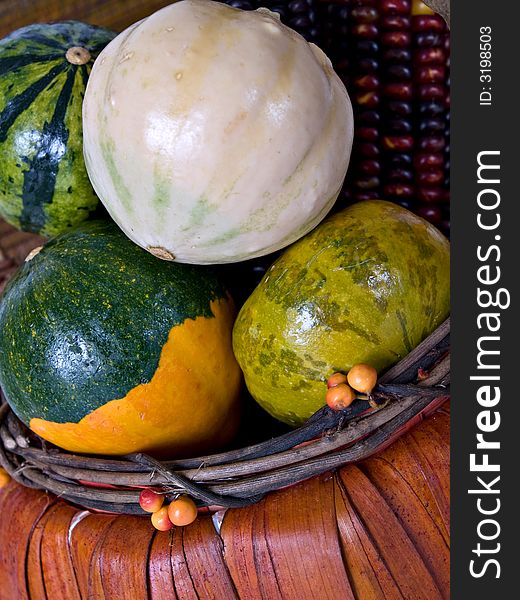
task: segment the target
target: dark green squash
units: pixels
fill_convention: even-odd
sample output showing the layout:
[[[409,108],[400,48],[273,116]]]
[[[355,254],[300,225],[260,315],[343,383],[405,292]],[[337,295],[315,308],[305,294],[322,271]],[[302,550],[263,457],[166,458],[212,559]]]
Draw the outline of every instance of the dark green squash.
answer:
[[[99,53],[116,34],[108,30],[74,21],[67,21],[51,24],[34,24],[15,31],[0,41],[0,216],[20,229],[49,236],[62,232],[85,220],[96,208],[98,201],[88,178],[83,160],[82,105],[85,89],[93,62]]]
[[[233,301],[213,272],[207,268],[160,261],[133,243],[110,221],[88,221],[72,231],[54,238],[24,264],[8,285],[0,302],[0,384],[10,405],[22,420],[45,439],[72,451],[120,454],[141,450],[174,454],[207,451],[229,439],[238,421],[237,403],[241,377],[231,346],[231,332],[235,314]]]

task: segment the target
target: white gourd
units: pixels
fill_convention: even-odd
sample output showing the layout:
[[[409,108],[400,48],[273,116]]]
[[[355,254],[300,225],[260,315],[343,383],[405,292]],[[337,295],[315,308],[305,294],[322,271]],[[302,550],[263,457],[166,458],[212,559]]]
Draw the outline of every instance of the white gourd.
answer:
[[[353,135],[352,109],[348,93],[322,50],[282,24],[277,15],[265,9],[244,12],[210,0],[183,0],[164,8],[123,31],[98,56],[90,76],[84,101],[83,115],[85,163],[94,188],[113,219],[133,241],[163,259],[202,264],[234,262],[263,255],[290,244],[316,226],[330,210],[340,190],[348,165]]]

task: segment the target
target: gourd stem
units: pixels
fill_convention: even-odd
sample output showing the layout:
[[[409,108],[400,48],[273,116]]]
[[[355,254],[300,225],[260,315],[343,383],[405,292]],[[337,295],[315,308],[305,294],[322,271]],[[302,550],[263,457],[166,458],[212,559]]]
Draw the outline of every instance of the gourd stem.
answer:
[[[65,55],[66,59],[72,64],[77,65],[83,65],[87,63],[91,60],[91,55],[89,51],[85,48],[80,46],[73,46],[68,49]]]

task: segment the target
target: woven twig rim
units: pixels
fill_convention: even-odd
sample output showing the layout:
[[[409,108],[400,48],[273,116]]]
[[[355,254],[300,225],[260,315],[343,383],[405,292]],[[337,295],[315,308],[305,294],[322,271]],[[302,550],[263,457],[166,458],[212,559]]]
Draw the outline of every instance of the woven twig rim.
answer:
[[[337,413],[325,406],[312,416],[302,427],[273,439],[237,450],[201,457],[161,462],[143,454],[134,454],[119,458],[75,455],[50,445],[28,430],[15,416],[6,403],[0,409],[0,463],[14,479],[26,486],[47,490],[85,508],[128,514],[143,514],[137,501],[142,487],[154,487],[170,500],[180,493],[190,494],[201,507],[240,507],[256,502],[265,494],[353,462],[361,460],[381,450],[449,398],[450,362],[449,344],[450,324],[449,318],[413,351],[381,377],[373,393],[373,403],[358,399],[346,410]]]

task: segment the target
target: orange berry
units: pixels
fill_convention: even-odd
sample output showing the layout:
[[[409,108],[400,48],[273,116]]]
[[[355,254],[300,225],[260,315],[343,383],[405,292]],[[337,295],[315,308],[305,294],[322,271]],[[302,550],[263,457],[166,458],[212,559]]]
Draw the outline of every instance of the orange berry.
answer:
[[[327,381],[327,387],[330,388],[334,387],[340,384],[345,383],[347,382],[347,378],[345,374],[338,372],[336,372],[329,377]]]
[[[347,376],[347,380],[350,386],[359,392],[366,393],[370,393],[377,383],[377,372],[375,368],[367,364],[360,363],[353,366],[350,370]]]
[[[194,522],[197,517],[198,511],[195,502],[188,496],[182,495],[171,503],[168,508],[168,516],[172,523],[177,526],[185,526]]]
[[[356,396],[354,390],[344,382],[333,387],[329,388],[326,394],[326,404],[332,409],[338,411],[347,408],[354,400]]]
[[[168,507],[164,506],[155,512],[151,516],[151,521],[153,525],[157,530],[162,531],[167,531],[173,528],[173,524],[170,519],[168,515]]]
[[[142,509],[147,512],[152,513],[157,512],[162,506],[164,502],[164,496],[150,489],[143,489],[140,494],[139,499],[139,504]]]
[[[11,478],[7,472],[2,468],[0,466],[0,489],[7,485],[10,482]]]

